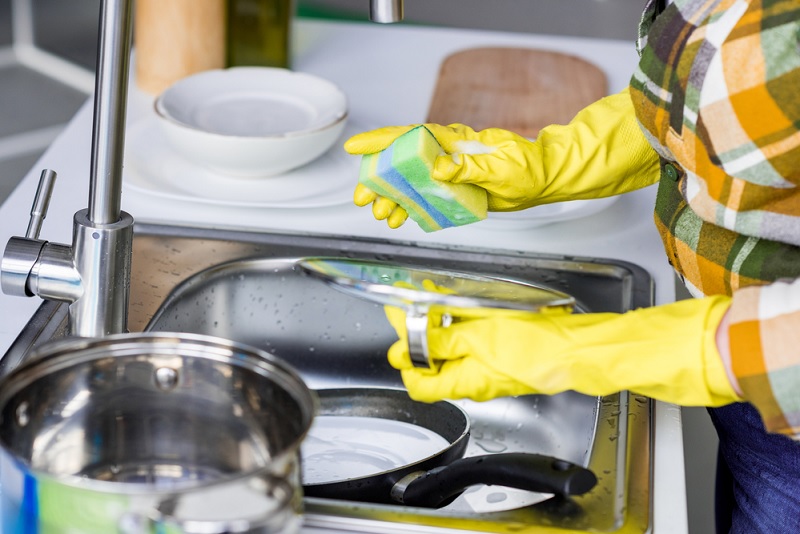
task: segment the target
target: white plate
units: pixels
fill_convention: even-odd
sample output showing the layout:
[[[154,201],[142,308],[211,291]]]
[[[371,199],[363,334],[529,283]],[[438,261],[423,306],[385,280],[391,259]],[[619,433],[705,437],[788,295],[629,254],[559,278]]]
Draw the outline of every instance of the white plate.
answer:
[[[543,205],[516,212],[490,212],[485,220],[475,223],[478,227],[488,230],[499,230],[497,231],[528,229],[558,222],[576,219],[593,215],[608,208],[616,201],[618,197],[608,197],[599,199],[579,200]]]
[[[346,153],[341,146],[348,137],[365,129],[350,125],[333,147],[313,162],[284,174],[259,180],[230,177],[193,163],[172,150],[152,115],[130,126],[126,139],[126,146],[123,187],[130,190],[169,199],[227,206],[261,208],[316,208],[340,205],[352,202],[353,190],[358,180],[360,158]]]

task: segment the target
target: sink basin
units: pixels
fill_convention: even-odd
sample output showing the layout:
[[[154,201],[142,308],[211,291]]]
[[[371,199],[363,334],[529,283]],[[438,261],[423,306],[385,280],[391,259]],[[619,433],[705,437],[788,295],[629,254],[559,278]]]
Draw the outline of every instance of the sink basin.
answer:
[[[130,331],[178,331],[213,335],[246,343],[270,352],[292,364],[312,388],[372,386],[402,387],[399,373],[386,362],[386,349],[397,339],[380,306],[340,292],[294,268],[299,258],[317,256],[367,259],[501,277],[545,286],[574,296],[581,311],[618,312],[653,304],[653,289],[650,277],[641,268],[624,262],[468,248],[301,234],[255,233],[138,224],[135,230],[129,318]],[[652,401],[626,392],[599,398],[568,392],[552,396],[530,395],[484,402],[458,401],[471,418],[472,432],[466,455],[512,452],[534,452],[558,457],[591,468],[600,482],[588,494],[568,499],[490,486],[474,487],[446,507],[439,510],[306,498],[306,526],[379,533],[480,531],[487,532],[648,532],[650,527],[652,440]],[[7,373],[40,344],[65,333],[66,305],[46,301],[0,362],[0,373]]]

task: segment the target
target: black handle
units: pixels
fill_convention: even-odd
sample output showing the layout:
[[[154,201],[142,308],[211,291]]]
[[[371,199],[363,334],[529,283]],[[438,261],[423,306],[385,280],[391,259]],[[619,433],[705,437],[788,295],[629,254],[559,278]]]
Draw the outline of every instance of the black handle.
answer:
[[[596,485],[597,479],[593,472],[581,466],[549,456],[526,453],[505,453],[459,459],[446,466],[438,467],[427,472],[419,473],[418,477],[409,481],[412,475],[400,481],[391,495],[398,501],[410,506],[436,508],[448,503],[468,487],[480,484],[504,486],[528,491],[561,495],[578,495],[588,492]]]

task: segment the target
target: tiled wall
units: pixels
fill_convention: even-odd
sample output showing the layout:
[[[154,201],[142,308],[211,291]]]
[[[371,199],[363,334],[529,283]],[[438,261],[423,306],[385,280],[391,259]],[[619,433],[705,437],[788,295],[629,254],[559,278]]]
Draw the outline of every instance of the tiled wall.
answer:
[[[34,34],[37,46],[87,68],[93,71],[95,67],[96,43],[100,0],[21,0],[20,5],[29,6],[33,19]],[[12,28],[12,0],[0,0],[0,48],[11,45],[13,39]]]
[[[10,44],[12,39],[11,30],[11,25],[10,8],[11,0],[0,0],[0,47],[4,47]]]
[[[5,49],[0,66],[0,203],[6,198],[34,165],[39,157],[88,97],[86,93],[59,82],[48,75],[47,69],[40,70],[17,60],[10,52],[12,42],[28,31],[20,30],[14,37],[11,9],[13,0],[0,0],[0,50]],[[96,31],[100,0],[30,0],[34,32],[43,48],[93,71],[96,45]]]
[[[34,32],[37,46],[93,71],[95,67],[100,0],[31,0],[33,8]]]

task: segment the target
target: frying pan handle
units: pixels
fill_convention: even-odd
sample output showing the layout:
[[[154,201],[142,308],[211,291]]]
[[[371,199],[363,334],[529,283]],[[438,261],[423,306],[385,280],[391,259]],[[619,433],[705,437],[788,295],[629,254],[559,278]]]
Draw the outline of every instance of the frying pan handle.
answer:
[[[597,479],[593,472],[581,466],[549,456],[526,453],[506,453],[463,458],[429,471],[412,473],[399,481],[392,490],[392,497],[395,501],[411,506],[431,508],[438,508],[471,486],[480,484],[504,486],[528,491],[561,495],[578,495],[588,492],[596,485]]]

